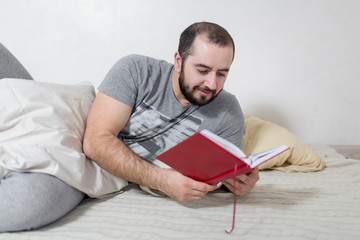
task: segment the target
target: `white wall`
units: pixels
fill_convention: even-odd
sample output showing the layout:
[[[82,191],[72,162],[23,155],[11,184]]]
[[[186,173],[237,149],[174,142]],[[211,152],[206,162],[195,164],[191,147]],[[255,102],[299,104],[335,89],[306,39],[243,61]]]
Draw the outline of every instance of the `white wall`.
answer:
[[[36,80],[67,83],[90,81],[97,86],[115,61],[120,57],[130,53],[138,53],[172,61],[173,55],[177,48],[179,33],[192,22],[205,20],[216,22],[228,29],[236,43],[236,59],[233,64],[229,78],[225,88],[237,95],[245,113],[261,116],[286,127],[307,143],[336,144],[360,144],[360,112],[358,108],[360,87],[360,1],[340,0],[260,0],[256,1],[232,0],[126,0],[0,0],[0,41],[12,51],[31,73]]]

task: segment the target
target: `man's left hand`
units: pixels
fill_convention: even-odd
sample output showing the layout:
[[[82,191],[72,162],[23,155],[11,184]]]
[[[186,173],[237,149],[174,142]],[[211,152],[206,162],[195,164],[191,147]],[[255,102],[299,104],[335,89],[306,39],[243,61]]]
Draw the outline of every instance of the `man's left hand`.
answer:
[[[242,196],[246,194],[254,187],[256,183],[259,179],[259,172],[258,168],[255,168],[251,173],[247,174],[243,174],[236,177],[235,188],[234,185],[234,179],[232,178],[225,181],[222,183],[232,192],[237,194],[235,195],[239,195]]]

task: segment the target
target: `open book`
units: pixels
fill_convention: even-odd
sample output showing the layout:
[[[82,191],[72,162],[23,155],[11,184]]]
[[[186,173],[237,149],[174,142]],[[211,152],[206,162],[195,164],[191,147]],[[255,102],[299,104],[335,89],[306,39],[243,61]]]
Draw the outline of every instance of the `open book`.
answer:
[[[278,147],[254,154],[250,156],[246,156],[243,151],[232,143],[207,130],[203,130],[198,132],[171,148],[159,155],[153,163],[161,167],[170,167],[193,179],[214,185],[223,181],[234,177],[235,169],[235,164],[237,163],[236,175],[238,175],[251,172],[253,168],[289,149],[285,144]]]

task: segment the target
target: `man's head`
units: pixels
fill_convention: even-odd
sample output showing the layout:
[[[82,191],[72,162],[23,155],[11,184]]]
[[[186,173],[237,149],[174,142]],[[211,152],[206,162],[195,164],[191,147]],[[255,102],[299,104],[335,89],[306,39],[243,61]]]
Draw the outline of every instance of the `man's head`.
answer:
[[[232,62],[234,57],[234,43],[228,32],[223,28],[215,24],[206,22],[201,22],[190,25],[181,35],[178,51],[175,55],[175,69],[179,74],[179,88],[183,97],[183,102],[189,102],[196,105],[203,105],[208,103],[214,99],[219,94],[222,89]]]
[[[184,30],[180,36],[178,51],[183,61],[185,61],[188,56],[192,54],[192,45],[196,37],[200,35],[204,35],[210,42],[215,44],[221,47],[231,46],[233,49],[233,55],[232,59],[234,59],[235,51],[235,45],[233,40],[227,30],[220,26],[216,24],[208,22],[198,22],[191,25]]]

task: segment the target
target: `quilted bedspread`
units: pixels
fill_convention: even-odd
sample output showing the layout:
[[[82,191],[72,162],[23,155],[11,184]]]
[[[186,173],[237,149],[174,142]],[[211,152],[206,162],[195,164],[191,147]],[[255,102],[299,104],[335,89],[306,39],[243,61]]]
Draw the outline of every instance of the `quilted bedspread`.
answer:
[[[179,203],[165,197],[155,197],[139,190],[137,186],[130,186],[122,193],[105,199],[87,199],[72,212],[59,221],[48,226],[35,231],[0,234],[0,239],[53,239],[201,239],[297,239],[360,239],[360,160],[347,159],[328,146],[310,146],[321,156],[327,167],[323,170],[318,172],[300,173],[290,173],[273,170],[260,171],[260,180],[256,186],[248,195],[237,198],[235,230],[230,235],[224,232],[231,228],[233,209],[233,194],[220,190],[209,194],[201,201],[186,203]]]

